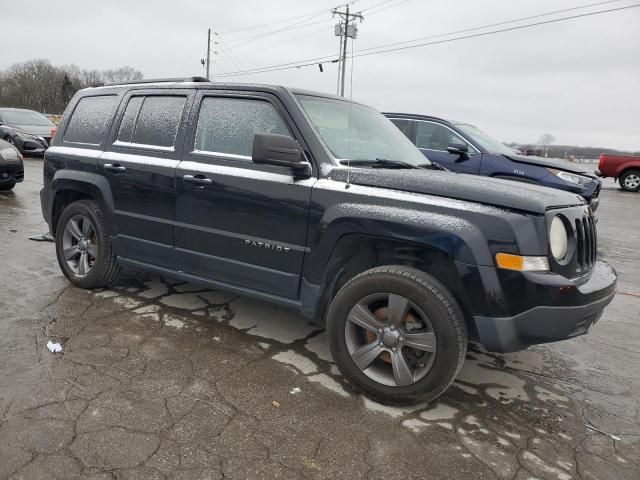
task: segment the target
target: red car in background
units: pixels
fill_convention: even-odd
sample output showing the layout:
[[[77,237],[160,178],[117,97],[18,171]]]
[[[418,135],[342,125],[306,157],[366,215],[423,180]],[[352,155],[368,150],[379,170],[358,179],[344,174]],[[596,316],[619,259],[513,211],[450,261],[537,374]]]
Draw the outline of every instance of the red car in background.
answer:
[[[610,177],[617,179],[620,185],[623,190],[636,192],[640,191],[640,156],[601,154],[599,161],[599,169],[595,171],[595,174],[603,178]]]

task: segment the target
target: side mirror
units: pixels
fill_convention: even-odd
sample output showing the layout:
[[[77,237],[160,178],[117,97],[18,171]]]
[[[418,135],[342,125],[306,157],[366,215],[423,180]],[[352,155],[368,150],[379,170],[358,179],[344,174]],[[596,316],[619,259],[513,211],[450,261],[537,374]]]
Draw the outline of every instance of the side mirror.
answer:
[[[447,148],[448,153],[463,155],[468,155],[469,150],[467,144],[459,143],[450,143]]]
[[[307,177],[311,176],[311,166],[303,157],[302,151],[296,141],[289,136],[276,134],[264,134],[260,133],[254,135],[252,155],[252,161],[257,164],[265,164],[281,166],[290,168],[298,177],[304,176]]]

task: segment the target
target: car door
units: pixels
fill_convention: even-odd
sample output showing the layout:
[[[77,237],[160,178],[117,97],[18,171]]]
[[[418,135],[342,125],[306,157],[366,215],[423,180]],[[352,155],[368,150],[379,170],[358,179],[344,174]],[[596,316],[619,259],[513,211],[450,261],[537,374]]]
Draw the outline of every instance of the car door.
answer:
[[[282,297],[297,298],[306,242],[307,224],[313,178],[301,180],[294,179],[291,170],[285,167],[253,164],[251,157],[254,133],[274,133],[292,136],[302,143],[301,138],[283,107],[275,97],[260,93],[250,94],[216,93],[204,90],[196,96],[192,125],[183,159],[176,170],[177,188],[175,242],[179,268],[182,272],[211,281],[231,285]]]
[[[478,174],[481,162],[481,156],[478,150],[453,130],[445,125],[436,122],[423,120],[415,120],[415,144],[430,160],[439,164],[452,171],[464,173]],[[468,155],[454,154],[448,152],[447,147],[453,143],[468,145],[469,150]]]
[[[134,90],[125,95],[112,129],[110,145],[98,161],[98,170],[108,180],[113,197],[117,232],[115,243],[118,256],[130,260],[168,269],[175,270],[177,266],[174,250],[174,218],[176,197],[175,170],[179,162],[184,136],[184,126],[194,92],[187,90],[167,90]]]

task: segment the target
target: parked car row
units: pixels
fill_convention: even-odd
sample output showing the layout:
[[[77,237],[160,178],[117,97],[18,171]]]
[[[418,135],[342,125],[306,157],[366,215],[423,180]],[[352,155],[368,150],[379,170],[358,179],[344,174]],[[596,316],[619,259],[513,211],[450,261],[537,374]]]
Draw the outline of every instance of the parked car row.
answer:
[[[329,345],[334,361],[347,380],[370,397],[385,403],[413,403],[435,399],[451,385],[464,361],[470,338],[492,351],[507,352],[588,333],[615,295],[616,273],[597,257],[596,223],[586,200],[575,192],[477,175],[453,174],[435,166],[415,145],[416,122],[404,134],[380,113],[360,103],[324,94],[267,85],[218,84],[195,78],[181,81],[154,81],[81,90],[72,100],[45,155],[44,186],[41,192],[42,213],[55,239],[59,267],[71,283],[82,288],[104,287],[115,281],[122,267],[131,267],[280,304],[326,324]],[[458,163],[477,162],[478,174],[485,160],[493,172],[499,170],[493,152],[481,135],[456,126],[438,146],[455,157],[477,156]],[[504,153],[505,161],[521,164]]]

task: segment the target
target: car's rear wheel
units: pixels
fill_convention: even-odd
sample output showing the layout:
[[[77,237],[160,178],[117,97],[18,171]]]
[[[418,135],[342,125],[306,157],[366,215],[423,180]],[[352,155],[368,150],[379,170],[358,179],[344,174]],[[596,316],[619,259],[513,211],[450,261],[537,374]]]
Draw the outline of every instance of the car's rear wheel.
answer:
[[[6,191],[10,190],[14,188],[16,183],[14,182],[7,182],[9,183],[0,184],[0,191]]]
[[[339,369],[352,384],[369,396],[383,403],[414,403],[433,400],[444,392],[455,378],[464,361],[467,345],[467,329],[460,307],[451,293],[434,278],[419,270],[403,266],[384,266],[369,270],[355,277],[343,286],[333,301],[328,314],[327,330],[330,349]]]
[[[101,209],[95,202],[88,200],[80,200],[72,203],[65,208],[59,219],[56,230],[56,250],[58,262],[63,272],[70,282],[81,288],[94,288],[106,286],[113,282],[119,273],[119,269],[113,247],[105,232],[104,221]]]
[[[620,185],[623,190],[628,191],[636,192],[640,191],[640,170],[627,170],[620,176],[619,181]]]

